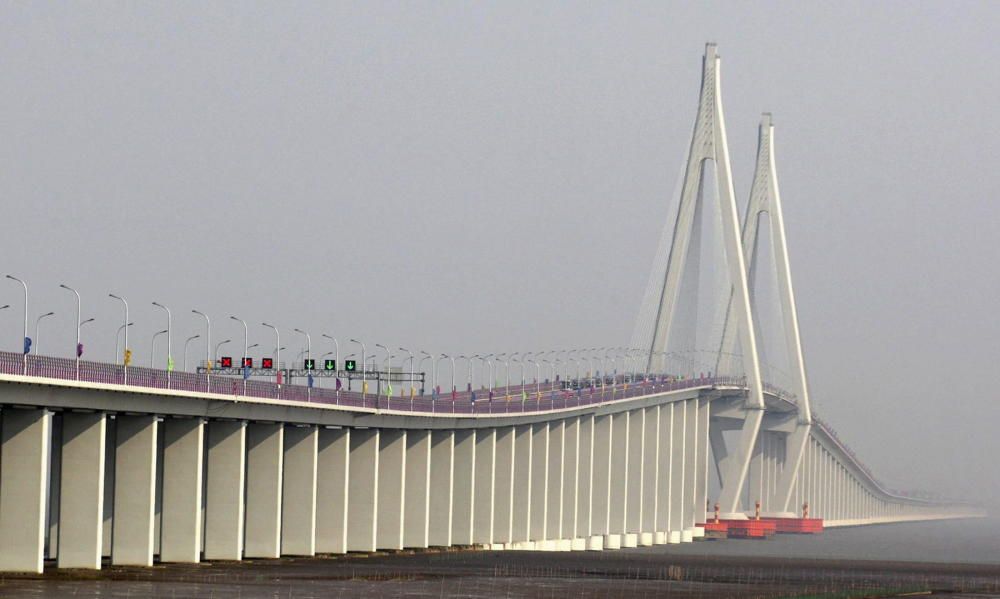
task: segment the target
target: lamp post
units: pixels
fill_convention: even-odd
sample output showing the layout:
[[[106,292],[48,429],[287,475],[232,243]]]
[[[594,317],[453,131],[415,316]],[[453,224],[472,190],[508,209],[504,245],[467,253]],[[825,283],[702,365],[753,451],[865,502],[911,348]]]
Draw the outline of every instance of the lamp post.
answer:
[[[494,370],[493,361],[491,358],[497,357],[493,354],[489,354],[483,357],[484,363],[489,366],[488,375],[488,381],[487,385],[489,397],[492,398],[493,385],[494,381]]]
[[[391,368],[392,354],[390,349],[386,346],[381,344],[376,344],[375,348],[383,349],[386,353],[385,368],[385,372],[387,388],[392,385],[390,380],[391,374],[390,375]],[[379,378],[376,392],[381,393],[381,384],[382,376],[380,372],[378,376]]]
[[[339,343],[337,339],[327,334],[322,334],[322,338],[323,337],[330,340],[334,343],[335,349],[335,363],[338,368],[342,368],[339,357]],[[336,393],[339,398],[340,390],[339,385],[337,385]],[[339,382],[339,373],[336,378]]]
[[[519,352],[515,352],[517,353],[511,355],[512,359],[517,355],[517,359],[516,361],[519,367],[520,376],[520,380],[521,396],[523,399],[525,382],[524,363],[524,356]]]
[[[509,364],[512,356],[505,354],[501,354],[498,356],[498,360],[503,361],[505,366],[505,399],[509,399],[510,373],[510,368]],[[500,358],[501,355],[504,358]]]
[[[215,346],[213,357],[213,363],[218,362],[218,358],[219,350],[222,346],[227,344],[231,342],[231,339],[227,339],[220,342]]]
[[[299,333],[305,336],[307,342],[306,355],[306,360],[311,359],[311,336],[306,332],[300,329],[296,328],[295,327],[294,331]]]
[[[74,350],[76,357],[75,361],[76,379],[79,380],[79,365],[81,350],[80,346],[81,338],[81,297],[78,291],[64,284],[60,284],[59,287],[70,291],[76,295],[76,321],[77,325],[76,346]]]
[[[20,283],[23,287],[24,294],[23,313],[23,332],[22,343],[24,344],[23,359],[23,374],[27,375],[27,355],[30,348],[28,344],[28,286],[26,282],[7,273],[6,278]]]
[[[121,301],[124,307],[124,321],[125,325],[123,327],[124,331],[123,350],[122,354],[128,351],[128,326],[130,325],[128,315],[128,305],[126,300],[122,297],[113,294],[109,294],[109,297]],[[123,356],[124,373],[123,376],[124,382],[127,386],[128,378],[128,364],[126,364]]]
[[[365,346],[363,342],[353,339],[349,339],[350,342],[358,344],[361,348],[362,366],[362,391],[363,401],[365,397],[367,389],[366,366],[366,357],[367,355]]]
[[[541,362],[545,364],[549,367],[551,374],[552,372],[553,379],[550,380],[550,385],[549,389],[551,392],[554,388],[555,365],[550,360],[542,358]]]
[[[275,343],[275,352],[274,354],[276,375],[276,383],[280,386],[282,382],[281,377],[280,348],[281,350],[280,341],[280,334],[276,326],[266,323],[262,323],[262,326],[272,329],[274,331],[276,340]]]
[[[328,339],[334,343],[335,350],[334,353],[336,363],[339,369],[340,364],[339,355],[339,343],[337,339],[327,334],[322,334],[322,337]]]
[[[36,319],[35,334],[33,353],[38,354],[40,345],[39,340],[39,327],[40,323],[43,319],[54,315],[55,313],[50,311],[50,312],[41,315]]]
[[[426,352],[420,352],[425,355],[422,357],[418,364],[417,369],[424,373],[423,368],[423,364],[425,360],[433,357]],[[426,381],[426,375],[422,376],[421,396],[425,394],[425,388],[424,384]],[[432,386],[433,384],[433,378],[432,380]]]
[[[171,330],[172,318],[171,311],[165,306],[157,302],[152,302],[152,305],[163,309],[167,315],[167,354],[167,381],[168,389],[170,386],[170,381],[172,366],[171,368],[172,358],[172,339]]]
[[[467,360],[467,374],[468,378],[467,383],[467,391],[472,392],[473,374],[473,368],[472,364],[473,356],[460,355],[456,358]]]
[[[540,399],[541,396],[540,391],[540,381],[541,371],[539,363],[535,357],[529,362],[533,363],[536,369],[535,383],[536,385],[536,399]]]
[[[399,350],[400,351],[406,352],[409,356],[408,360],[410,365],[409,376],[410,387],[411,407],[412,411],[412,401],[414,393],[413,378],[414,356],[413,352],[405,348],[400,347]]]
[[[211,349],[211,322],[208,315],[198,310],[192,309],[192,313],[196,314],[204,318],[206,324],[205,361],[205,366],[209,372],[214,364],[212,361],[212,357],[210,353]]]
[[[446,354],[440,354],[440,359],[447,359],[451,361],[451,385],[452,393],[456,392],[455,383],[455,358],[450,356]]]
[[[119,339],[121,335],[122,331],[128,327],[133,326],[134,323],[130,322],[119,326],[116,332],[115,345],[115,354],[120,357],[121,353],[119,343]],[[116,364],[118,363],[118,359],[116,356]]]
[[[152,337],[151,345],[150,364],[150,369],[154,368],[155,348],[155,342],[157,337],[168,332],[166,329],[154,333]]]
[[[187,372],[187,354],[188,344],[193,340],[200,338],[200,334],[196,334],[187,338],[184,344],[182,355],[183,368],[184,372]]]
[[[244,328],[244,347],[243,358],[241,361],[241,366],[243,369],[243,394],[246,395],[247,379],[247,369],[245,365],[248,351],[248,331],[247,322],[230,314],[229,318],[242,324]]]

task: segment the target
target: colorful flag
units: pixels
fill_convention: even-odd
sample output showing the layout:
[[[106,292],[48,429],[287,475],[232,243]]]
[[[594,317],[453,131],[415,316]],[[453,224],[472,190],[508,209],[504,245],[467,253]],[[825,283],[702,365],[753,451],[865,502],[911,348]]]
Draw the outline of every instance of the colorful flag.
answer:
[[[174,360],[172,356],[168,356],[167,364],[167,368],[168,372],[170,372],[174,371],[175,365]]]

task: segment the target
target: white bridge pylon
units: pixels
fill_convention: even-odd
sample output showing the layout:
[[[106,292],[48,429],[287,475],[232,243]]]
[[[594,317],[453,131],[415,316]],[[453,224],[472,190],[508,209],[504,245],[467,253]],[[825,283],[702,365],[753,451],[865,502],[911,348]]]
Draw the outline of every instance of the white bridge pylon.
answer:
[[[766,514],[776,516],[794,516],[794,509],[790,504],[796,477],[809,435],[811,416],[808,385],[805,368],[793,289],[774,155],[774,128],[770,113],[765,113],[760,121],[755,172],[743,227],[743,251],[749,265],[748,278],[751,284],[760,271],[758,252],[760,226],[763,218],[769,219],[771,248],[776,272],[785,348],[792,374],[792,392],[797,396],[797,416],[793,421],[787,416],[765,422],[764,429],[777,433],[784,444],[765,443],[763,436],[758,436],[751,469],[767,458],[774,459],[784,455],[784,465],[779,475],[773,478],[766,493],[760,489],[750,490],[749,499],[762,501]],[[730,357],[736,344],[736,314],[733,308],[736,296],[733,292],[730,302],[719,357],[720,363]],[[710,434],[714,452],[725,455],[724,441],[721,434],[722,422],[717,422]],[[752,310],[761,308],[752,301]],[[764,457],[768,453],[778,454]]]
[[[686,166],[665,276],[659,295],[649,356],[650,366],[656,355],[665,352],[673,323],[699,205],[703,202],[702,185],[709,163],[713,168],[717,192],[726,265],[732,292],[729,314],[739,341],[748,394],[740,410],[742,422],[739,439],[732,451],[715,454],[721,480],[720,507],[725,518],[746,518],[739,509],[740,493],[746,479],[752,451],[756,443],[764,413],[765,405],[746,267],[728,149],[720,90],[720,60],[714,44],[707,44],[704,58],[699,106]]]

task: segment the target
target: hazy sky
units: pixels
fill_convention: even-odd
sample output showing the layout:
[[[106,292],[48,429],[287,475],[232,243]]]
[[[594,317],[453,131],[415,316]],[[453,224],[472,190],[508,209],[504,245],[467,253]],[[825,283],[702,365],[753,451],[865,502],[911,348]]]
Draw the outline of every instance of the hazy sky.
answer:
[[[71,355],[73,299],[58,283],[79,287],[85,301],[87,357],[111,360],[120,312],[109,291],[127,296],[136,323],[130,341],[141,364],[148,360],[150,335],[165,325],[154,299],[173,308],[175,359],[185,338],[202,331],[192,307],[215,318],[214,340],[242,340],[242,328],[225,317],[236,313],[251,322],[250,340],[270,352],[274,342],[261,320],[278,323],[290,352],[303,346],[293,327],[309,330],[318,349],[321,333],[437,352],[523,351],[627,344],[686,145],[696,109],[703,44],[716,40],[723,58],[723,93],[737,193],[743,202],[749,187],[760,111],[774,112],[778,166],[804,345],[816,408],[887,482],[997,502],[1000,406],[992,377],[1000,357],[997,157],[1000,153],[1000,4],[983,2],[777,3],[248,3],[5,3],[0,4],[0,196],[3,208],[2,266],[31,284],[30,312],[58,312],[42,324],[41,352]],[[21,324],[20,288],[8,280],[0,288],[0,345],[17,351]]]

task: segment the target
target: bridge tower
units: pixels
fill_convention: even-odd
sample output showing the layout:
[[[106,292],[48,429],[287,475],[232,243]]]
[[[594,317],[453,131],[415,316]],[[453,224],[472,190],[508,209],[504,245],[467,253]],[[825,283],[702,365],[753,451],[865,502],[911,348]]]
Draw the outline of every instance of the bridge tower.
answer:
[[[754,461],[784,457],[780,473],[772,477],[766,497],[752,498],[763,500],[767,516],[794,516],[795,507],[789,506],[796,478],[809,435],[811,416],[808,386],[791,277],[774,153],[774,127],[770,113],[764,113],[760,121],[755,172],[743,226],[743,252],[749,265],[748,280],[751,284],[760,271],[758,249],[762,219],[767,218],[770,226],[771,253],[777,277],[777,292],[782,321],[785,348],[791,372],[791,391],[796,394],[797,411],[792,413],[767,413],[762,430],[773,434],[769,437],[759,436],[753,457]],[[719,355],[719,367],[732,356],[736,347],[739,315],[735,309],[736,293],[734,289],[730,302]],[[726,455],[720,426],[711,427],[710,438],[715,456]]]
[[[706,175],[714,176],[721,217],[721,232],[729,281],[732,286],[731,314],[741,351],[742,364],[749,392],[737,410],[742,421],[738,443],[721,460],[716,455],[722,483],[720,506],[725,518],[746,518],[739,510],[739,496],[747,475],[751,454],[756,442],[765,407],[748,282],[723,114],[720,84],[720,58],[715,44],[707,44],[703,62],[702,81],[699,104],[681,190],[680,198],[664,280],[660,288],[649,355],[649,367],[656,355],[665,352],[672,328],[697,213],[703,201],[702,184]]]

